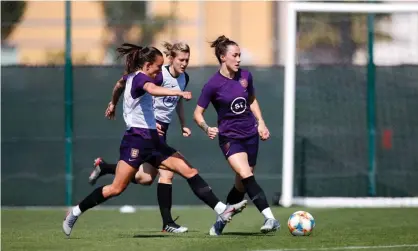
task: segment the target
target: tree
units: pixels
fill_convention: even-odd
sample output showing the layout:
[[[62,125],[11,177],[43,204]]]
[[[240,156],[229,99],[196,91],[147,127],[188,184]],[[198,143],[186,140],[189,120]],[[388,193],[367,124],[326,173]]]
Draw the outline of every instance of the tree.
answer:
[[[347,13],[313,13],[303,12],[298,15],[299,37],[299,42],[298,47],[303,51],[313,51],[319,48],[329,52],[333,52],[334,62],[351,64],[354,55],[359,48],[365,48],[367,45],[367,14]],[[390,35],[375,28],[375,41],[391,41]],[[375,19],[375,25],[385,19],[390,19],[390,15],[386,14],[376,14]],[[322,61],[314,55],[311,59],[315,62]]]
[[[8,38],[15,28],[18,23],[20,22],[25,10],[26,6],[26,2],[24,1],[1,1],[1,39],[2,43]]]
[[[106,22],[108,29],[114,33],[114,40],[107,46],[112,52],[115,58],[115,49],[127,40],[127,33],[134,27],[138,27],[141,32],[138,40],[129,42],[144,45],[151,45],[153,42],[156,35],[164,29],[169,21],[173,20],[173,16],[160,16],[148,17],[146,11],[146,1],[103,1],[101,2],[106,18]]]
[[[46,63],[48,66],[63,65],[65,64],[65,50],[60,50],[54,51],[48,50],[45,54]],[[88,60],[88,56],[87,53],[80,53],[77,55],[73,55],[72,58],[72,63],[76,65],[85,65],[89,64]]]

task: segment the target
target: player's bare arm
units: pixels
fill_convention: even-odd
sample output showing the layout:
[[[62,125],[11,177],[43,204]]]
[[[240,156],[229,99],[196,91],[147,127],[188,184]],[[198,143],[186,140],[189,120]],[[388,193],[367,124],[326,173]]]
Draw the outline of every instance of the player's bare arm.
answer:
[[[205,111],[206,110],[198,105],[197,105],[195,110],[194,113],[194,119],[197,125],[207,134],[210,139],[214,139],[217,136],[218,132],[218,128],[216,127],[209,127],[205,121],[203,115]]]
[[[190,136],[191,134],[191,130],[187,127],[186,126],[184,112],[183,99],[180,99],[177,104],[176,108],[176,112],[178,116],[182,132],[183,136],[186,137]]]
[[[145,82],[143,89],[147,92],[153,96],[178,96],[183,98],[187,100],[190,100],[192,97],[191,92],[186,92],[174,90],[170,90],[170,89],[158,86],[153,83],[149,82],[147,82],[146,84]]]
[[[254,115],[257,120],[258,126],[258,131],[261,139],[263,140],[267,140],[270,136],[270,134],[268,128],[267,128],[263,119],[260,107],[257,100],[255,96],[254,95],[250,97],[250,109]]]
[[[115,108],[118,102],[120,97],[124,90],[126,85],[126,81],[122,78],[116,82],[116,83],[113,89],[112,94],[111,100],[109,103],[107,108],[105,112],[105,116],[110,119],[114,119],[115,117],[115,113],[116,109]]]
[[[113,89],[112,96],[111,100],[112,104],[116,106],[118,102],[120,97],[124,90],[126,85],[126,81],[122,78],[121,79],[117,81]]]
[[[250,100],[250,109],[254,115],[257,120],[259,124],[264,122],[260,108],[257,100],[255,96],[256,95],[254,95],[249,98]]]
[[[185,125],[185,119],[184,112],[183,101],[181,98],[178,102],[177,106],[176,107],[176,112],[178,116],[181,127],[184,127]]]

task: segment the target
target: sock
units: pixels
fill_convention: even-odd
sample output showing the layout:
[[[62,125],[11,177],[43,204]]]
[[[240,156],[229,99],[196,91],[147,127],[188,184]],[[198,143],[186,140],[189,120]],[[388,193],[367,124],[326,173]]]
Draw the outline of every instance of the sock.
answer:
[[[98,166],[100,166],[101,174],[102,175],[111,174],[115,174],[116,170],[117,164],[110,164],[106,163],[102,163]]]
[[[223,204],[225,203],[220,202],[219,201],[213,209],[214,209],[214,210],[218,215],[224,212],[227,206],[228,205]]]
[[[157,194],[158,202],[164,226],[169,223],[173,223],[174,222],[172,218],[171,212],[172,202],[172,184],[170,184],[158,183],[157,190]]]
[[[77,206],[73,207],[72,211],[73,215],[78,216],[80,216],[82,212],[81,211],[79,207],[80,206]]]
[[[213,209],[220,203],[226,206],[226,205],[221,202],[220,201],[212,191],[211,187],[203,180],[199,174],[196,174],[196,175],[188,179],[187,180],[188,183],[195,195],[206,204]]]
[[[106,201],[109,198],[104,198],[103,193],[102,195],[103,186],[97,188],[82,201],[80,202],[78,206],[81,212],[85,212],[85,211],[98,205]]]
[[[254,177],[255,176],[251,176],[249,177],[241,180],[244,186],[246,191],[250,198],[256,206],[259,211],[261,212],[265,209],[269,207],[265,194],[261,187],[259,186]]]
[[[265,219],[275,219],[275,218],[270,208],[268,208],[270,207],[266,208],[261,212],[263,215]]]
[[[244,199],[245,193],[246,192],[242,192],[238,190],[237,190],[235,186],[233,186],[229,193],[227,197],[227,204],[232,205],[230,204],[235,204],[240,202]]]

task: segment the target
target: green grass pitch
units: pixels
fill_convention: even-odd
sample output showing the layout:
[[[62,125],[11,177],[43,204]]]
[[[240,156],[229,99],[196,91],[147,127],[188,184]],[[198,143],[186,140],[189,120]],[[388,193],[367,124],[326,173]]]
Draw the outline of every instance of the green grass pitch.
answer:
[[[122,214],[115,210],[91,210],[81,216],[75,226],[71,238],[67,239],[60,228],[66,211],[60,210],[30,210],[8,209],[2,209],[1,250],[52,250],[103,251],[154,250],[163,251],[167,250],[185,251],[220,250],[333,250],[418,250],[418,209],[339,209],[273,208],[276,217],[281,221],[282,229],[276,233],[263,235],[259,231],[264,219],[252,205],[235,218],[225,229],[223,236],[213,237],[208,235],[208,231],[215,218],[213,211],[202,207],[186,209],[173,209],[173,216],[180,216],[179,223],[189,227],[189,233],[179,235],[166,233],[161,233],[161,223],[158,209],[138,209],[136,213],[128,214]],[[312,235],[308,237],[292,237],[287,228],[287,220],[291,213],[298,210],[305,210],[311,213],[315,217],[316,227]]]

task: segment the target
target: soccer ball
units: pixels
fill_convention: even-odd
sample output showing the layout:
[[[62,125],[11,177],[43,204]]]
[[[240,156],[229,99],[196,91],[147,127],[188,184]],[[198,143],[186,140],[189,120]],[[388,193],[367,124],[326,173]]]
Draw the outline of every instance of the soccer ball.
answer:
[[[291,234],[295,236],[309,236],[312,232],[315,226],[315,221],[313,217],[310,213],[303,211],[297,211],[290,216],[288,220],[288,227]]]

